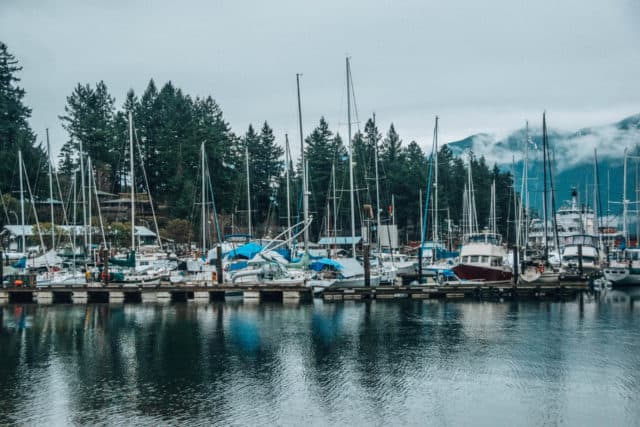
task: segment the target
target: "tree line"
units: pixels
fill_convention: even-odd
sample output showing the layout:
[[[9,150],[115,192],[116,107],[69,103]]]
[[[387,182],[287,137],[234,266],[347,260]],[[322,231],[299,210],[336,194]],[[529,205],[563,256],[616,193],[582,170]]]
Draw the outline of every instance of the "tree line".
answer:
[[[99,190],[115,194],[129,192],[129,112],[133,118],[137,178],[143,176],[143,164],[148,184],[143,179],[135,179],[136,192],[151,192],[161,227],[166,234],[187,241],[196,240],[200,232],[200,145],[204,143],[217,211],[224,233],[244,231],[251,215],[255,235],[277,235],[287,223],[285,171],[289,171],[292,224],[302,218],[302,166],[299,160],[285,161],[284,135],[276,136],[266,120],[255,128],[251,123],[243,133],[236,135],[224,117],[222,109],[211,96],[193,97],[168,81],[159,87],[152,78],[140,96],[130,89],[119,106],[103,81],[92,84],[79,84],[70,92],[59,120],[69,136],[56,159],[63,192],[69,192],[72,178],[79,167],[80,150],[93,161]],[[382,223],[390,223],[393,217],[400,231],[400,241],[419,240],[420,194],[426,199],[431,151],[425,152],[416,141],[404,142],[393,124],[383,133],[371,116],[362,130],[357,130],[352,138],[357,225],[375,218],[375,208],[381,209]],[[327,120],[322,116],[305,139],[305,156],[310,196],[310,211],[314,218],[311,228],[312,239],[327,235],[350,235],[348,146],[340,134],[332,130]],[[38,194],[45,198],[47,155],[28,123],[31,111],[23,102],[25,91],[18,86],[20,66],[5,44],[0,43],[0,174],[0,187],[6,204],[14,203],[17,187],[17,149],[21,150]],[[444,238],[452,223],[454,234],[462,216],[462,196],[467,177],[468,164],[472,167],[479,224],[488,223],[490,184],[496,179],[498,230],[507,236],[512,214],[511,174],[487,165],[483,156],[456,157],[444,144],[438,151],[438,221]],[[250,185],[251,213],[247,205],[247,153]],[[380,201],[378,207],[375,174],[377,157]],[[11,222],[5,211],[1,223]]]

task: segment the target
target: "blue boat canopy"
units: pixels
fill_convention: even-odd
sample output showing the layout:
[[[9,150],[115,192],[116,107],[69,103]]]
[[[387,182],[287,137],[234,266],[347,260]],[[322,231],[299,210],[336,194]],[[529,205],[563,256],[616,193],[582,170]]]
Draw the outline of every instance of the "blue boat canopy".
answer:
[[[229,259],[236,259],[238,258],[251,259],[258,253],[262,250],[262,246],[255,243],[251,242],[230,251],[227,255]]]
[[[337,270],[341,270],[343,267],[341,264],[334,260],[327,258],[321,258],[316,260],[315,260],[311,263],[309,267],[313,270],[316,271],[320,271],[327,266],[332,267]]]

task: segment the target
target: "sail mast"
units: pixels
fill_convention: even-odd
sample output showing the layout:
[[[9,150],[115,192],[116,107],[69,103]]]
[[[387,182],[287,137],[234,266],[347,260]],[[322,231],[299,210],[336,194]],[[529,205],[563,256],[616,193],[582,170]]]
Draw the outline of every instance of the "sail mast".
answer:
[[[53,200],[53,189],[52,166],[52,160],[50,144],[49,135],[49,130],[50,129],[46,128],[46,137],[48,160],[49,189],[50,198],[50,202],[51,230],[51,248],[55,250],[55,222]]]
[[[377,222],[376,226],[377,246],[378,253],[380,251],[380,239],[381,215],[380,202],[379,179],[378,152],[378,146],[377,135],[375,135],[374,148],[375,172],[376,194],[376,218]],[[375,128],[375,112],[373,115],[374,130]]]
[[[352,255],[354,258],[356,254],[355,241],[355,217],[354,194],[353,160],[353,151],[351,129],[351,105],[350,94],[351,90],[350,85],[350,62],[348,56],[346,60],[347,100],[348,142],[349,140],[349,159],[350,197],[351,231],[351,237]]]
[[[300,138],[301,160],[303,184],[302,188],[303,194],[303,216],[305,225],[304,234],[304,243],[305,251],[308,251],[309,237],[308,217],[309,215],[308,208],[309,199],[307,178],[304,150],[304,142],[302,122],[300,86],[300,78],[301,74],[297,73],[296,76],[297,90],[298,112],[299,132]]]
[[[546,116],[546,112],[543,112],[543,177],[543,213],[544,251],[544,255],[545,263],[548,259],[549,252],[548,245],[547,215],[547,139]]]
[[[85,184],[85,177],[84,170],[85,172],[84,161],[84,156],[82,140],[80,137],[79,141],[80,157],[80,162],[81,194],[82,205],[83,223],[83,235],[84,251],[87,247],[87,222],[86,207]]]
[[[247,198],[248,220],[248,233],[251,239],[252,237],[252,228],[251,207],[250,186],[249,155],[248,144],[245,148],[246,171],[247,191]]]
[[[434,164],[435,166],[434,171],[435,175],[434,194],[434,204],[433,227],[433,240],[434,254],[437,253],[436,249],[436,245],[438,241],[438,128],[439,120],[438,116],[435,117],[434,138]],[[434,260],[435,262],[435,255]]]
[[[135,250],[135,179],[134,166],[133,143],[133,130],[132,113],[130,110],[128,115],[129,123],[129,133],[130,145],[129,149],[130,159],[130,174],[131,196],[131,206],[130,204],[131,212],[131,251]]]
[[[332,164],[332,176],[333,198],[333,239],[334,257],[337,257],[337,244],[336,240],[337,226],[337,209],[336,186],[335,163],[335,160]]]
[[[201,223],[202,241],[202,252],[204,256],[206,249],[206,197],[205,190],[206,186],[205,181],[205,152],[204,141],[201,144],[201,180],[202,184],[201,195],[201,213],[202,219]]]
[[[286,178],[286,192],[287,214],[287,219],[288,239],[290,245],[291,243],[292,234],[291,225],[291,217],[290,194],[290,166],[291,162],[290,155],[290,149],[288,137],[288,134],[285,134],[285,156],[286,168],[285,172]]]
[[[22,155],[21,150],[18,150],[19,175],[20,193],[21,224],[22,244],[22,252],[26,252],[26,245],[25,226],[24,203],[23,175],[22,163]]]
[[[629,244],[628,235],[628,227],[627,220],[628,222],[627,213],[627,206],[628,202],[627,197],[627,148],[625,148],[624,151],[623,181],[623,235],[625,239],[625,245],[627,248]]]

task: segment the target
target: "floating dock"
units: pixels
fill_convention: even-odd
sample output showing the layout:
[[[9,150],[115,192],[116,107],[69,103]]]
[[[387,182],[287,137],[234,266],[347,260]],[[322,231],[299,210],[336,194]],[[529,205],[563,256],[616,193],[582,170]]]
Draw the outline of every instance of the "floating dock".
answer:
[[[104,286],[37,287],[16,287],[0,288],[0,303],[36,303],[41,304],[64,303],[115,303],[180,302],[199,301],[203,302],[218,301],[224,301],[230,298],[241,298],[247,301],[263,301],[303,302],[312,300],[312,289],[305,287],[293,287],[231,286],[192,287],[184,286],[161,286],[153,287],[108,285]]]
[[[110,284],[106,286],[96,285],[61,287],[12,287],[0,288],[0,303],[36,303],[41,304],[64,303],[140,303],[155,302],[224,301],[231,298],[240,298],[248,302],[272,301],[293,302],[310,302],[313,297],[313,290],[308,287],[277,287],[246,284],[242,285],[190,286],[170,286],[162,285],[153,287]],[[463,299],[494,301],[520,299],[554,299],[561,300],[573,298],[580,293],[589,290],[586,283],[566,283],[535,285],[494,285],[489,283],[440,286],[410,286],[406,285],[350,288],[332,288],[324,290],[321,295],[325,301],[358,300],[440,299],[448,300]]]
[[[482,283],[449,285],[397,286],[362,288],[328,289],[324,291],[322,296],[325,301],[374,299],[381,300],[412,299],[468,299],[494,301],[520,299],[557,299],[561,300],[573,298],[579,294],[588,290],[588,284],[584,282],[563,282],[559,283],[532,285],[519,285]]]

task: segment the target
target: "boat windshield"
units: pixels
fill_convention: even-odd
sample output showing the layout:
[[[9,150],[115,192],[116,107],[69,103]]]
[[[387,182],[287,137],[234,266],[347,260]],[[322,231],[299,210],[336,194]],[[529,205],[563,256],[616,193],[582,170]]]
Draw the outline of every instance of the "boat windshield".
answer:
[[[465,236],[465,243],[486,243],[496,245],[501,245],[501,236],[497,234],[489,233],[480,233],[478,234],[472,234]]]

